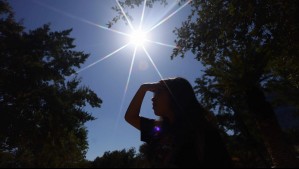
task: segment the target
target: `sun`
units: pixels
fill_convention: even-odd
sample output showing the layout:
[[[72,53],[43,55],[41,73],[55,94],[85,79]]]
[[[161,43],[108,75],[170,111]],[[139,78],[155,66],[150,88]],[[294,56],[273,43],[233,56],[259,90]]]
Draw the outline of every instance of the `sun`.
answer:
[[[118,0],[116,0],[118,7],[125,18],[126,21],[132,31],[131,33],[122,32],[111,28],[100,25],[87,20],[86,19],[74,17],[73,15],[67,14],[66,15],[79,20],[86,23],[97,27],[106,30],[125,36],[129,38],[128,43],[112,52],[94,62],[79,70],[71,75],[75,75],[85,70],[86,70],[100,62],[101,62],[109,58],[125,48],[130,45],[134,45],[135,48],[132,57],[132,59],[129,71],[121,104],[120,113],[119,111],[115,129],[116,129],[119,122],[120,117],[122,108],[124,104],[126,94],[128,90],[129,84],[131,77],[137,51],[138,47],[142,49],[152,65],[161,79],[164,79],[146,48],[145,42],[147,42],[163,46],[172,48],[173,49],[180,47],[160,42],[147,39],[149,34],[152,35],[152,31],[164,23],[189,4],[193,0],[186,0],[185,4],[182,5],[176,10],[167,16],[159,22],[150,28],[143,32],[143,23],[146,5],[148,0],[144,0],[139,27],[135,29],[126,14],[126,13],[121,5]],[[60,12],[65,14],[64,10]],[[158,130],[160,129],[155,129]]]
[[[145,43],[147,39],[147,33],[141,30],[135,30],[137,31],[133,31],[130,36],[130,43],[136,46],[136,47],[140,47],[144,46]]]
[[[192,0],[188,0],[182,5],[180,7],[153,26],[145,31],[143,29],[143,23],[146,5],[148,0],[144,0],[139,27],[135,29],[119,1],[120,0],[116,0],[118,7],[121,11],[122,15],[124,16],[127,23],[132,31],[131,33],[128,33],[116,30],[109,27],[100,25],[92,22],[83,18],[77,17],[63,11],[58,10],[54,8],[43,5],[51,9],[59,12],[65,15],[78,20],[85,23],[95,26],[102,29],[106,30],[125,36],[129,38],[128,43],[112,52],[94,62],[79,70],[71,75],[75,75],[81,72],[86,70],[100,62],[101,62],[109,58],[125,48],[130,45],[134,45],[135,49],[133,53],[132,60],[126,85],[126,89],[128,88],[128,84],[130,80],[133,65],[136,54],[137,49],[139,48],[143,49],[144,52],[152,64],[156,71],[159,75],[162,80],[163,78],[160,72],[156,66],[150,55],[147,50],[145,44],[147,42],[170,48],[175,49],[175,48],[180,49],[180,47],[156,41],[151,41],[153,40],[148,39],[149,34],[155,29],[164,23],[171,18],[185,7],[192,2]]]

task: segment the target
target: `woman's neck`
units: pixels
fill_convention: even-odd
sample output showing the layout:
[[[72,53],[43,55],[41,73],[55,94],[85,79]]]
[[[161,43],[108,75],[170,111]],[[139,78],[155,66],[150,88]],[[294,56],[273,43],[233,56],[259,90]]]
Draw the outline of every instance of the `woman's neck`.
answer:
[[[175,121],[174,114],[172,111],[167,111],[169,112],[166,112],[164,117],[162,118],[168,121],[168,123],[172,125],[172,123],[173,125]]]

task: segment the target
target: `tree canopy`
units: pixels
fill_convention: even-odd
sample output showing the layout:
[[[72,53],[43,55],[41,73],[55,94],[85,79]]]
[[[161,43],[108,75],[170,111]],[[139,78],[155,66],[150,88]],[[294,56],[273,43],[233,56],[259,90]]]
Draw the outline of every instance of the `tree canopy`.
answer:
[[[299,72],[298,65],[294,65],[289,63],[298,63],[298,22],[298,11],[299,5],[297,1],[196,1],[191,1],[192,11],[187,20],[182,23],[182,27],[175,30],[177,37],[176,44],[181,47],[174,50],[172,57],[179,56],[184,57],[185,52],[191,50],[198,60],[202,62],[205,66],[204,75],[196,80],[196,91],[201,97],[202,103],[211,109],[218,109],[219,116],[227,113],[234,114],[236,123],[249,120],[244,118],[244,114],[249,112],[249,115],[255,122],[266,147],[271,157],[274,166],[296,166],[296,158],[291,147],[285,142],[279,125],[275,116],[273,106],[270,106],[268,97],[275,93],[284,95],[292,91],[295,96],[299,89],[297,85],[299,81],[296,77]],[[297,101],[288,102],[286,99],[283,104],[292,104],[292,106],[298,106]],[[253,124],[249,128],[254,128]],[[279,90],[277,86],[281,86]]]
[[[74,39],[70,37],[71,29],[60,31],[51,31],[50,25],[46,24],[34,30],[26,31],[23,25],[14,19],[14,15],[11,8],[7,2],[1,0],[0,5],[0,106],[0,157],[0,166],[23,167],[68,167],[75,166],[84,160],[88,146],[87,139],[87,130],[84,126],[84,123],[95,118],[83,108],[88,104],[93,107],[100,107],[102,101],[92,90],[87,87],[80,85],[80,79],[74,76],[76,68],[80,68],[80,65],[90,56],[81,51],[75,51]]]
[[[299,85],[299,63],[298,55],[299,39],[299,3],[295,0],[284,1],[278,0],[268,0],[238,1],[218,0],[212,1],[200,0],[189,1],[191,10],[189,15],[179,28],[174,28],[174,32],[177,37],[175,42],[178,47],[174,49],[171,58],[179,56],[184,57],[188,51],[192,52],[197,60],[204,64],[203,75],[196,79],[195,90],[199,97],[201,103],[207,108],[217,114],[220,125],[225,132],[232,131],[236,139],[249,138],[251,144],[263,155],[266,149],[272,162],[267,166],[288,167],[295,167],[298,163],[294,151],[285,139],[274,112],[278,106],[288,106],[299,107],[298,99]],[[131,8],[141,5],[139,1],[126,0],[120,5]],[[156,1],[147,1],[147,6],[151,7]],[[185,4],[187,0],[179,1]],[[263,159],[267,163],[268,157]],[[122,17],[121,12],[117,14]]]
[[[150,166],[147,157],[147,145],[144,144],[140,146],[139,151],[141,153],[136,153],[135,149],[134,148],[119,150],[112,151],[107,151],[100,157],[95,158],[95,160],[91,162],[91,168],[149,168]]]

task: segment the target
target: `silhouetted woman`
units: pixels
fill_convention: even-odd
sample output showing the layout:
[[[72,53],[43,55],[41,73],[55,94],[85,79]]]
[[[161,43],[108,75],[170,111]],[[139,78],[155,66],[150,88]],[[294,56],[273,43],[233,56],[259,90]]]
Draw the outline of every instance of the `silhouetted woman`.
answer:
[[[205,117],[205,110],[198,102],[192,87],[186,79],[178,77],[177,78],[162,80],[156,83],[148,83],[141,85],[131,102],[127,110],[125,117],[126,121],[136,128],[140,130],[141,134],[141,140],[147,143],[148,145],[150,164],[154,167],[231,167],[231,161],[224,144],[218,131],[209,123]],[[154,114],[162,118],[158,120],[150,119],[139,116],[142,103],[145,95],[149,91],[155,93],[152,99]]]

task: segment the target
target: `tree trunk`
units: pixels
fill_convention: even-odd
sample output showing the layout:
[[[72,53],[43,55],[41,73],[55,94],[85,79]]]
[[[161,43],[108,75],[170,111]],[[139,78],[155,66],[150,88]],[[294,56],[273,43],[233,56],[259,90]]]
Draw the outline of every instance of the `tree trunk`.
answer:
[[[258,128],[259,128],[261,135],[272,161],[273,167],[277,167],[281,168],[286,167],[298,167],[299,165],[298,159],[296,159],[296,155],[293,147],[288,143],[276,118],[276,116],[271,105],[267,102],[263,92],[257,87],[253,87],[247,91],[247,101],[250,112],[254,114]]]
[[[242,117],[239,115],[241,114],[239,110],[238,112],[236,108],[234,109],[233,109],[235,113],[236,122],[240,130],[250,143],[250,146],[254,149],[255,149],[257,153],[263,162],[266,168],[270,168],[271,166],[271,164],[269,164],[269,160],[267,160],[265,156],[266,150],[266,148],[264,144],[260,144],[250,132],[248,129],[248,128],[244,122]]]

